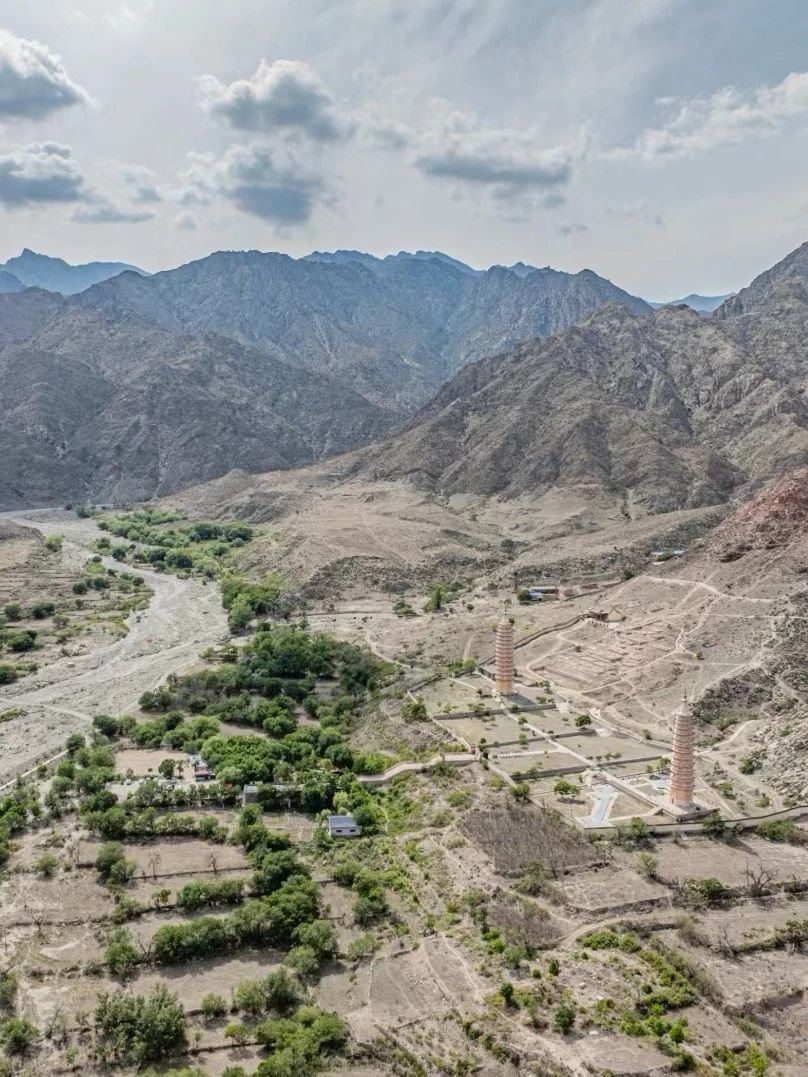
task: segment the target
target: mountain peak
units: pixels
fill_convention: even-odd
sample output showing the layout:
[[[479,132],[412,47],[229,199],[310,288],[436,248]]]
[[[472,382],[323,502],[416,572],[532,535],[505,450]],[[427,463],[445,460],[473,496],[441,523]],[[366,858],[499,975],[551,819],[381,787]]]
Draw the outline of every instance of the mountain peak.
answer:
[[[60,258],[43,254],[26,247],[18,255],[11,258],[4,264],[0,264],[0,270],[12,274],[26,287],[37,287],[64,295],[72,295],[83,291],[95,284],[126,271],[132,271],[145,277],[145,272],[132,265],[116,262],[92,262],[81,265],[73,265]]]

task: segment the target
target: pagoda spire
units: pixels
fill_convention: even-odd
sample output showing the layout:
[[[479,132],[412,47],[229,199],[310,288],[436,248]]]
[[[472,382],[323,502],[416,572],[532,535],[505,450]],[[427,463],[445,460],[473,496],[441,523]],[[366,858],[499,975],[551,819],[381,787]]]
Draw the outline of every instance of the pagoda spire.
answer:
[[[496,691],[501,695],[512,695],[514,690],[514,649],[513,626],[507,617],[503,617],[498,626],[496,632],[495,665],[495,683]]]
[[[674,720],[672,760],[669,790],[669,800],[675,807],[692,808],[694,801],[694,720],[691,707],[686,697],[682,700]]]

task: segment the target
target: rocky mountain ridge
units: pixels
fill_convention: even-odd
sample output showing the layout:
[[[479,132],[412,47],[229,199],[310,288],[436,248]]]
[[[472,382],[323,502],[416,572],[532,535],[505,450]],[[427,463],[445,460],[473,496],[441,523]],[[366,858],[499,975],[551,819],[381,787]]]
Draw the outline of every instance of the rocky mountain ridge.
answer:
[[[11,507],[87,497],[100,501],[143,500],[220,474],[234,465],[252,471],[300,466],[366,442],[389,429],[388,415],[336,381],[291,367],[241,343],[214,334],[180,335],[158,328],[129,313],[81,308],[46,292],[23,292],[29,304],[22,337],[0,344],[0,403],[3,409],[0,449],[6,462],[0,481],[0,505]]]
[[[126,263],[112,262],[92,262],[81,265],[71,265],[62,259],[40,254],[25,247],[19,255],[11,258],[5,263],[0,265],[0,271],[13,275],[23,287],[42,288],[65,296],[79,293],[96,284],[125,271],[145,275],[144,271]]]
[[[805,399],[808,339],[808,244],[725,303],[707,320],[685,307],[661,308],[649,317],[638,317],[624,306],[606,305],[571,329],[469,366],[448,382],[401,433],[354,455],[345,465],[347,474],[372,480],[404,478],[443,495],[535,496],[556,487],[598,490],[623,501],[626,516],[722,502],[808,462],[808,406]]]
[[[425,403],[448,377],[469,362],[510,347],[523,340],[564,329],[606,302],[620,302],[641,314],[649,311],[648,305],[588,270],[572,275],[545,268],[524,276],[498,266],[476,275],[445,257],[398,255],[383,259],[346,252],[295,260],[281,253],[218,252],[198,261],[144,279],[127,272],[87,291],[79,300],[83,304],[129,310],[162,327],[184,333],[211,331],[231,337],[292,365],[334,376],[375,404],[403,416]]]

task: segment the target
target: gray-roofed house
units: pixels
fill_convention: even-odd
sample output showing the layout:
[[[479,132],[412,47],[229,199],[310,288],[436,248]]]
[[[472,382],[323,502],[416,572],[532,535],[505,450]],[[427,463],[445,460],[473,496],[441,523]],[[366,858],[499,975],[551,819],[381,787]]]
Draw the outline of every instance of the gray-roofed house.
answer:
[[[330,837],[335,838],[356,837],[361,836],[362,829],[353,816],[349,814],[344,815],[330,815],[327,819],[327,828]]]

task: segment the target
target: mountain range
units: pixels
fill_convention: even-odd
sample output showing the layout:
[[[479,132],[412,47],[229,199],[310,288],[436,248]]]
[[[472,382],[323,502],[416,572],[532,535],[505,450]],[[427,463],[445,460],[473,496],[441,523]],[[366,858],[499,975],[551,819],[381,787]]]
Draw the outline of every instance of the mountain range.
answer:
[[[34,287],[0,294],[0,442],[7,465],[0,480],[0,506],[86,498],[100,501],[147,499],[239,469],[253,473],[303,466],[347,452],[330,466],[334,473],[372,480],[401,479],[442,495],[535,496],[556,488],[598,491],[619,502],[627,516],[719,503],[807,460],[808,438],[804,356],[808,330],[808,243],[706,317],[685,306],[651,307],[588,270],[572,274],[520,265],[478,271],[445,255],[419,251],[378,258],[350,250],[295,259],[279,254],[223,252],[150,277],[129,269],[68,297]]]
[[[222,252],[152,277],[128,270],[70,297],[36,288],[0,295],[0,441],[7,463],[0,486],[0,506],[89,497],[95,500],[141,500],[239,468],[255,471],[302,465],[366,444],[407,420],[453,372],[481,356],[511,348],[516,342],[563,329],[606,302],[615,302],[643,314],[648,305],[588,270],[572,275],[545,269],[524,273],[499,267],[478,273],[447,258],[404,254],[390,258],[293,259],[279,254]]]
[[[649,305],[588,270],[572,275],[545,268],[523,275],[498,266],[479,274],[445,257],[401,254],[382,259],[353,252],[296,260],[280,253],[218,252],[206,258],[147,278],[126,272],[86,292],[82,301],[97,307],[128,310],[157,325],[183,333],[209,331],[227,335],[292,365],[330,374],[399,419],[427,401],[447,378],[467,363],[510,348],[521,341],[565,329],[604,303],[617,301],[638,312],[649,312]]]
[[[506,496],[539,495],[553,488],[591,489],[621,500],[627,516],[717,503],[808,462],[807,348],[808,344],[808,243],[804,245],[705,318],[685,307],[664,307],[644,318],[625,306],[607,304],[566,332],[521,344],[507,356],[495,356],[466,367],[447,383],[401,434],[354,454],[343,463],[343,474],[374,480],[404,477],[436,493]]]

